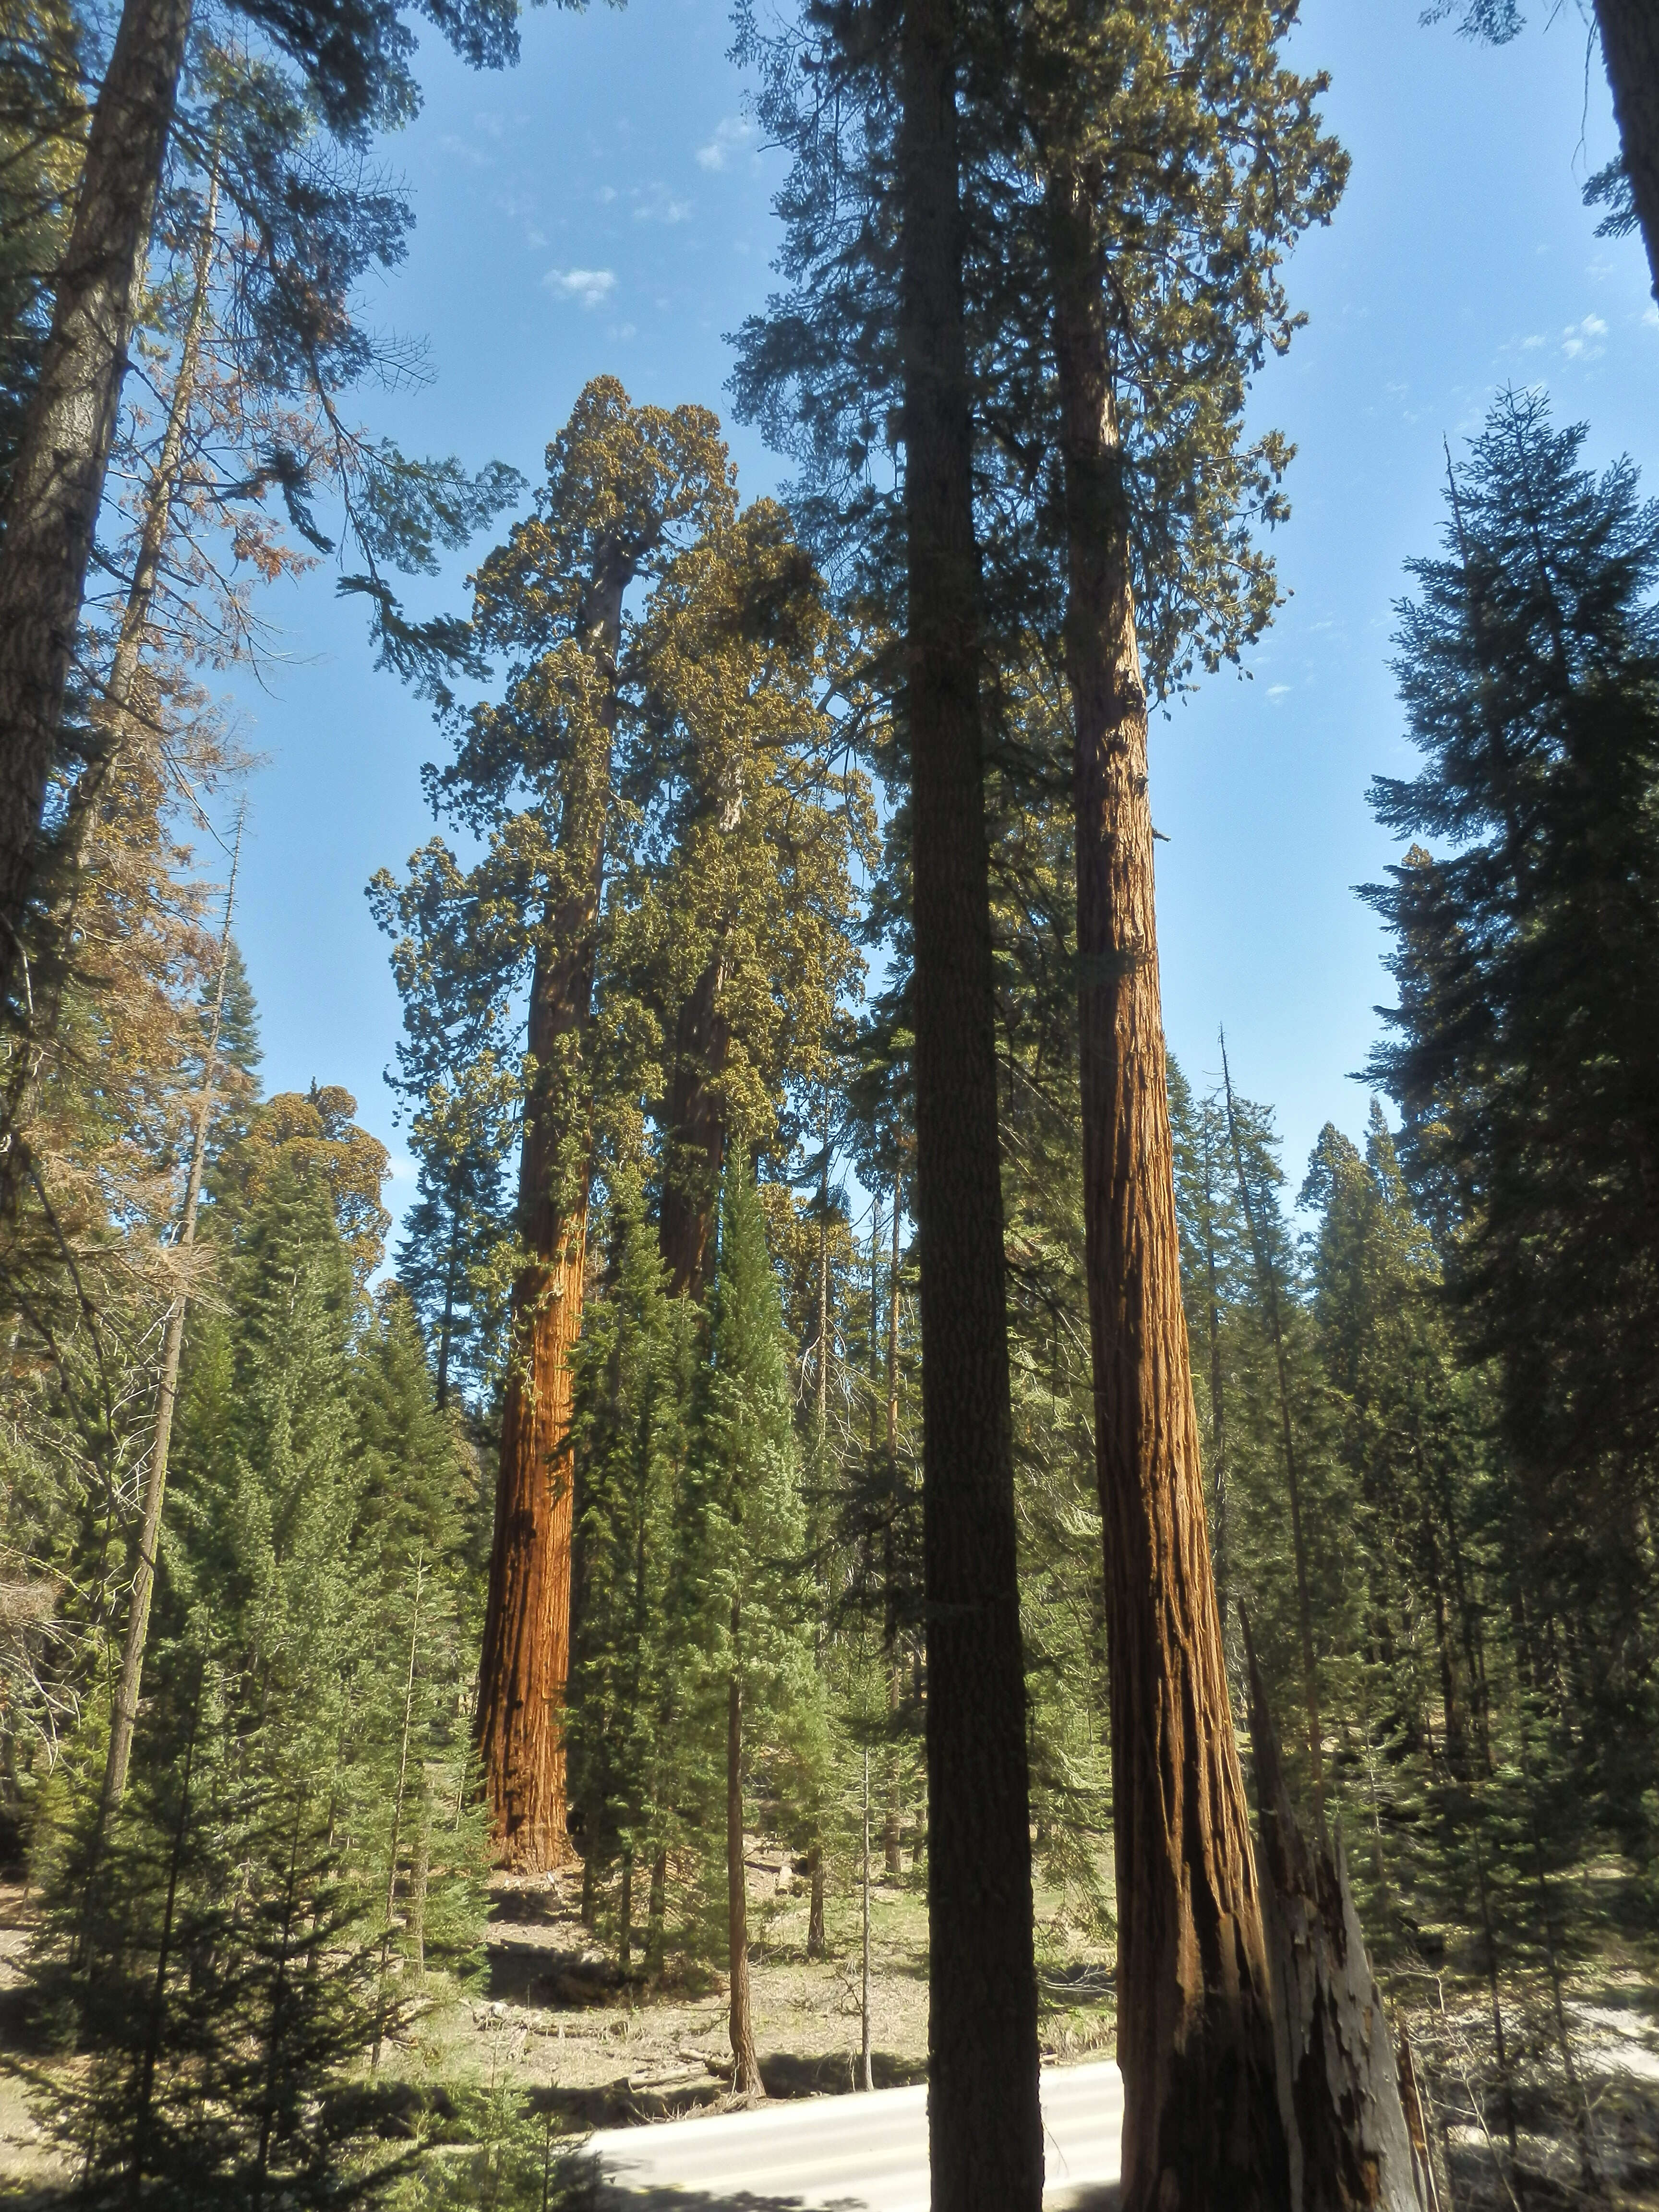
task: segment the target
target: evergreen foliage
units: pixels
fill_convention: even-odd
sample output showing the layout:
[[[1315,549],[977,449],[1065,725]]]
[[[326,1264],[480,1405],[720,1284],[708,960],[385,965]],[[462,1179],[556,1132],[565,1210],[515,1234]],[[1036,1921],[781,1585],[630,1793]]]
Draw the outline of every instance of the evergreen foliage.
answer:
[[[1370,897],[1393,930],[1401,1001],[1374,1070],[1402,1105],[1405,1162],[1434,1210],[1468,1360],[1492,1363],[1503,1437],[1505,1545],[1531,1668],[1577,1717],[1583,1778],[1630,1849],[1650,1856],[1656,1592],[1647,1547],[1635,1531],[1654,1504],[1654,1264],[1644,1163],[1659,1133],[1654,1048],[1656,848],[1651,826],[1659,731],[1659,509],[1641,501],[1628,464],[1596,476],[1579,464],[1583,428],[1555,429],[1540,395],[1503,395],[1449,491],[1444,556],[1413,564],[1419,596],[1402,607],[1399,678],[1423,769],[1413,781],[1378,779],[1373,799],[1383,823],[1418,842]]]

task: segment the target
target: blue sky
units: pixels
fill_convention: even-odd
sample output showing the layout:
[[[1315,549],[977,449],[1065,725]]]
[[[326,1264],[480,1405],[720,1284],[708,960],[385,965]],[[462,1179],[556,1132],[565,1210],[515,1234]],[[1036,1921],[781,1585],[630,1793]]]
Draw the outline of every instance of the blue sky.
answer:
[[[1574,3],[1497,52],[1419,25],[1420,0],[1305,0],[1296,58],[1332,75],[1325,114],[1353,155],[1352,185],[1331,228],[1304,242],[1289,270],[1292,299],[1310,318],[1287,358],[1264,371],[1253,404],[1299,448],[1287,485],[1294,513],[1275,544],[1288,602],[1243,680],[1218,678],[1153,728],[1152,767],[1164,1000],[1170,1044],[1195,1082],[1218,1066],[1215,1033],[1224,1021],[1236,1083],[1277,1107],[1293,1184],[1323,1121],[1360,1132],[1367,1095],[1350,1077],[1364,1061],[1389,988],[1376,923],[1352,895],[1394,853],[1364,800],[1370,775],[1409,767],[1388,663],[1404,560],[1434,545],[1448,439],[1456,453],[1505,380],[1547,386],[1560,421],[1586,420],[1595,462],[1629,453],[1659,494],[1659,324],[1638,240],[1599,241],[1578,189],[1616,149],[1605,83]],[[371,321],[427,338],[432,380],[419,390],[363,394],[362,416],[416,450],[508,459],[531,477],[586,379],[615,372],[637,400],[726,408],[727,332],[763,301],[779,234],[769,205],[781,171],[748,124],[720,0],[634,0],[626,10],[530,16],[516,72],[477,77],[428,43],[423,115],[385,150],[409,185],[418,222],[409,258],[369,303]],[[264,686],[238,691],[244,738],[265,758],[252,783],[240,933],[261,1008],[268,1090],[343,1082],[395,1155],[391,1204],[406,1204],[413,1184],[382,1077],[398,1040],[400,1012],[362,887],[431,834],[418,775],[441,743],[426,709],[373,667],[358,615],[337,603],[325,566],[263,602],[282,635]],[[781,469],[752,432],[728,426],[746,496],[775,488]],[[462,605],[465,560],[422,604]]]

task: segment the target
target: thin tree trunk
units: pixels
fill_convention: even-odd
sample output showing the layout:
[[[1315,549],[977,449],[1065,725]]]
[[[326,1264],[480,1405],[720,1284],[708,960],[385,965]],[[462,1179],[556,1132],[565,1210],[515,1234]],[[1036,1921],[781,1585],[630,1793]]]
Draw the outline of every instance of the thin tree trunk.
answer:
[[[169,1853],[167,1888],[156,1960],[134,2120],[133,2149],[129,2183],[129,2203],[136,2208],[141,2203],[153,2107],[155,2070],[160,2049],[167,1978],[171,1960],[178,1889],[190,1813],[194,1753],[200,1717],[202,1689],[199,1676],[181,1776],[179,1814]]]
[[[1501,2003],[1496,1937],[1492,1917],[1485,1859],[1478,1833],[1472,1838],[1478,1903],[1482,1929],[1484,1957],[1494,2038],[1495,2054],[1504,2103],[1505,2129],[1512,2175],[1519,2185],[1517,2116],[1513,2075],[1509,2057],[1506,2033]]]
[[[868,1744],[863,1749],[861,1901],[862,1917],[860,2016],[861,2023],[860,2065],[860,2087],[866,2092],[873,2089],[871,2037],[871,1956],[870,1887],[871,1876],[870,1764]]]
[[[451,1233],[447,1260],[444,1302],[440,1334],[434,1405],[441,1413],[447,1409],[449,1388],[449,1370],[453,1328],[454,1287],[459,1259],[459,1201],[452,1202]]]
[[[1014,1509],[994,990],[982,758],[980,583],[971,477],[972,433],[963,301],[954,12],[950,0],[906,0],[899,30],[898,176],[902,212],[898,333],[902,368],[908,587],[906,711],[911,751],[916,1195],[921,1255],[929,1805],[930,2045],[929,2136],[934,2212],[1040,2212],[1043,2169],[1033,1935],[1025,1698]]]
[[[1214,1580],[1224,1644],[1229,1618],[1229,1557],[1227,1521],[1227,1461],[1224,1382],[1221,1352],[1221,1306],[1214,1232],[1215,1190],[1211,1124],[1212,1103],[1207,1101],[1203,1110],[1202,1141],[1205,1202],[1205,1237],[1207,1285],[1207,1325],[1212,1442],[1210,1532]]]
[[[16,456],[0,551],[0,1000],[15,988],[46,786],[57,750],[70,668],[117,418],[131,339],[191,15],[190,0],[127,0],[92,122],[73,228],[55,287],[52,329]]]
[[[1124,2212],[1283,2206],[1288,2167],[1274,2077],[1272,2015],[1261,1914],[1208,1547],[1200,1449],[1182,1304],[1155,926],[1146,708],[1134,629],[1129,544],[1091,210],[1080,179],[1057,176],[1049,185],[1056,343],[1064,430],[1070,577],[1066,651],[1073,706],[1085,1210],[1098,1477],[1104,1532],[1119,1928],[1118,2054],[1125,2084],[1122,2166]]]
[[[394,1914],[417,1662],[420,1610],[424,1579],[423,1554],[417,1554],[398,1776],[394,1791],[387,1878],[377,1988],[374,2031],[371,2055],[371,2073],[378,2073],[386,2018],[386,1986],[394,1922]]]
[[[423,1771],[422,1778],[419,1828],[411,1876],[408,1935],[416,1981],[424,1981],[424,1932],[430,1861],[431,1806],[428,1782]]]
[[[646,1967],[647,1978],[654,1979],[661,1974],[664,1960],[665,1929],[667,1853],[660,1847],[653,1855],[651,1864],[647,1910]]]
[[[886,1798],[883,1838],[884,1873],[896,1877],[902,1872],[900,1766],[897,1742],[898,1717],[902,1705],[902,1665],[896,1649],[889,1653],[888,1676],[889,1735],[886,1761]]]
[[[819,1194],[817,1341],[815,1371],[817,1428],[820,1446],[827,1428],[830,1288],[829,1240],[829,1135],[826,1115]]]
[[[632,1925],[634,1871],[633,1852],[629,1850],[623,1852],[622,1862],[618,1934],[618,1970],[624,1980],[631,1977],[633,1935]]]
[[[898,1501],[897,1453],[900,1294],[900,1228],[902,1187],[896,1178],[891,1213],[885,1361],[885,1449],[890,1537],[885,1592],[890,1664],[890,1724],[893,1734],[889,1751],[888,1805],[884,1846],[886,1871],[896,1875],[902,1871],[902,1811],[896,1720],[902,1705],[902,1658],[897,1628],[890,1531]]]
[[[124,1794],[138,1705],[167,1480],[188,1297],[181,1283],[169,1311],[157,1397],[155,1429],[146,1482],[137,1565],[113,1710],[100,1808],[100,1826],[119,1805]],[[176,1249],[185,1256],[193,1249],[212,1106],[231,943],[231,929],[242,830],[239,821],[222,932],[215,1000],[196,1115],[190,1168]]]
[[[1595,10],[1627,174],[1645,247],[1655,296],[1659,298],[1659,18],[1650,0],[1595,0]]]
[[[1267,1305],[1274,1352],[1295,1568],[1308,1754],[1316,1818],[1322,1834],[1324,1818],[1322,1729],[1314,1650],[1305,1546],[1287,1366],[1275,1273],[1259,1232],[1243,1162],[1224,1039],[1222,1048],[1224,1082],[1237,1183],[1259,1290]]]
[[[824,1861],[822,1843],[816,1839],[810,1847],[808,1855],[809,1891],[809,1910],[806,1954],[809,1960],[821,1960],[826,1951]]]
[[[729,1681],[726,1771],[726,1850],[729,1958],[729,2029],[733,2065],[732,2090],[739,2097],[758,2099],[764,2095],[754,2041],[748,1954],[742,1771],[743,1744],[742,1688],[735,1665]],[[741,1626],[734,1603],[732,1626],[734,1644]]]
[[[288,2024],[289,1954],[297,1900],[298,1853],[306,1805],[302,1796],[296,1803],[267,2033],[264,2089],[258,2106],[259,2129],[254,2167],[250,2180],[250,2202],[255,2211],[262,2205],[269,2172],[283,2061],[283,2040]]]
[[[591,1169],[591,1084],[586,1065],[617,703],[616,678],[623,595],[635,563],[614,544],[599,554],[586,607],[586,643],[611,685],[606,702],[568,763],[560,839],[560,895],[540,929],[531,987],[528,1046],[535,1072],[525,1115],[519,1196],[520,1236],[529,1256],[512,1287],[509,1358],[504,1395],[477,1732],[495,1846],[501,1863],[519,1872],[545,1872],[569,1863],[563,1717],[570,1656],[574,1495],[571,1449],[572,1352],[580,1332]]]

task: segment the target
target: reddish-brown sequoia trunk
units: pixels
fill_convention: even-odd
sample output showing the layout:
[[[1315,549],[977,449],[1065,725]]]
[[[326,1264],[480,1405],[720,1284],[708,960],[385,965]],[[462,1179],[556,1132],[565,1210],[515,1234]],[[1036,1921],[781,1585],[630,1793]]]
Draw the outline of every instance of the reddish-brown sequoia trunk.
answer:
[[[1085,1223],[1099,1484],[1104,1534],[1119,1918],[1118,2055],[1125,2084],[1122,2170],[1124,2212],[1283,2208],[1289,2177],[1275,2087],[1271,2002],[1257,1885],[1207,1544],[1198,1434],[1182,1307],[1154,918],[1152,835],[1147,788],[1146,702],[1136,645],[1128,541],[1093,222],[1082,185],[1062,178],[1049,188],[1056,347],[1064,423],[1069,563],[1066,656],[1074,710],[1080,1036]]]
[[[191,15],[190,0],[128,0],[93,119],[75,222],[55,288],[52,326],[15,463],[0,553],[0,998],[15,983],[22,921],[31,890],[42,809],[56,748],[89,558],[103,492],[152,220]]]
[[[585,1059],[595,968],[616,704],[614,693],[569,759],[558,859],[561,894],[542,927],[532,972],[527,1043],[535,1070],[525,1115],[519,1197],[520,1233],[528,1257],[512,1289],[511,1356],[504,1395],[489,1583],[481,1668],[477,1735],[495,1841],[502,1863],[518,1871],[544,1872],[568,1861],[563,1717],[570,1652],[574,1498],[569,1439],[573,1352],[581,1325],[591,1164],[590,1091]],[[587,629],[591,648],[614,678],[623,594],[632,565],[613,550],[591,592]]]
[[[1655,295],[1659,298],[1659,12],[1650,0],[1595,0],[1595,13],[1627,175],[1646,251]]]
[[[900,30],[901,347],[908,568],[907,704],[912,772],[915,1060],[924,1440],[924,1571],[927,1652],[930,1972],[929,2142],[934,2212],[1039,2212],[1042,2184],[1024,1671],[1014,1515],[992,957],[982,759],[979,580],[971,477],[971,422],[963,307],[954,15],[951,0],[906,0]]]

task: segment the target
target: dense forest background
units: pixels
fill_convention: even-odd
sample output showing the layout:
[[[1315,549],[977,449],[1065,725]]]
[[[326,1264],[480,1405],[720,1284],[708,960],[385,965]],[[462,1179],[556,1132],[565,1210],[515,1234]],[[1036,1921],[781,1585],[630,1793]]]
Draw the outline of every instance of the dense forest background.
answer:
[[[428,2063],[430,2021],[477,1991],[493,1881],[578,1869],[592,1942],[640,2002],[688,1974],[726,1977],[738,2095],[762,2084],[750,2010],[745,1838],[763,1834],[798,1868],[823,1950],[873,1858],[924,1887],[932,1844],[920,1267],[915,702],[904,658],[901,276],[884,225],[905,203],[879,59],[817,27],[857,125],[827,133],[800,54],[750,24],[745,54],[789,164],[780,292],[737,333],[731,411],[787,454],[782,496],[751,495],[706,405],[596,374],[562,422],[533,486],[504,465],[422,458],[359,425],[374,379],[407,368],[363,304],[409,212],[368,157],[416,101],[404,20],[368,10],[342,46],[254,10],[204,12],[179,31],[186,61],[144,227],[125,382],[24,880],[0,1071],[0,1848],[26,1887],[32,1931],[17,2061],[87,2202],[542,2203],[580,2181],[512,2082]],[[1393,618],[1407,771],[1369,794],[1396,862],[1360,895],[1382,920],[1395,986],[1363,1145],[1329,1125],[1290,1160],[1218,1034],[1212,1063],[1162,1068],[1208,1560],[1246,1735],[1247,1636],[1309,1832],[1340,1838],[1373,1963],[1416,2057],[1440,2182],[1460,2203],[1601,2201],[1652,2185],[1644,2077],[1659,1870],[1659,1562],[1655,1540],[1653,1152],[1659,1141],[1659,510],[1626,461],[1594,465],[1587,430],[1508,384],[1446,459],[1439,529],[1410,564]],[[1135,1901],[1117,1873],[1098,1431],[1091,1356],[1090,994],[1152,963],[1079,948],[1073,709],[1083,666],[1064,369],[1066,217],[1116,276],[1111,447],[1121,588],[1152,705],[1236,662],[1268,629],[1285,441],[1249,412],[1267,353],[1301,343],[1285,265],[1302,234],[1339,220],[1348,161],[1285,54],[1292,10],[1041,11],[1006,81],[976,49],[962,65],[1000,1232],[1030,1847],[1050,1915],[1035,1931],[1042,2002],[1079,1942],[1114,1963]],[[289,579],[321,561],[367,627],[388,694],[401,683],[436,719],[422,785],[431,832],[366,886],[404,1017],[392,1088],[416,1189],[400,1220],[387,1209],[388,1152],[332,1073],[265,1091],[257,978],[240,950],[241,862],[259,777],[222,696],[269,661],[272,605]],[[48,387],[111,24],[31,0],[10,11],[0,57],[0,471],[27,485],[32,408]],[[438,24],[468,63],[505,62],[514,40],[502,11],[441,11]],[[1595,179],[1588,223],[1632,234],[1618,175]],[[1198,96],[1159,73],[1164,40],[1206,56]]]

